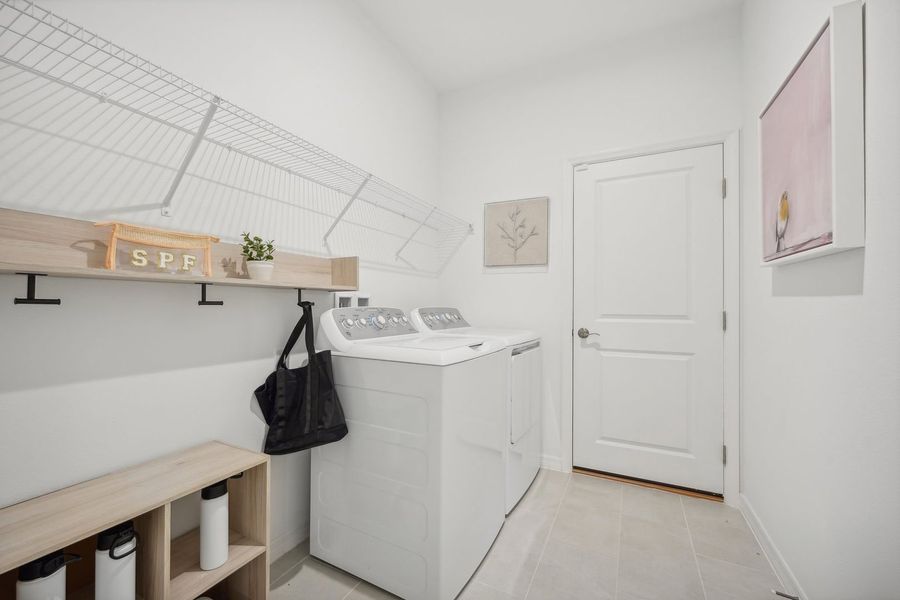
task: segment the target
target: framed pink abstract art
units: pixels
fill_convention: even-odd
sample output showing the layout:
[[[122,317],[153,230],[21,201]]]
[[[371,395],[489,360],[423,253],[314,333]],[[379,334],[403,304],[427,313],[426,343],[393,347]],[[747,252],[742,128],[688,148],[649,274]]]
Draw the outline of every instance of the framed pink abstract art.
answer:
[[[759,120],[762,211],[763,264],[780,264],[863,246],[865,222],[864,172],[863,39],[862,7],[860,1],[836,6],[832,14],[762,113]]]

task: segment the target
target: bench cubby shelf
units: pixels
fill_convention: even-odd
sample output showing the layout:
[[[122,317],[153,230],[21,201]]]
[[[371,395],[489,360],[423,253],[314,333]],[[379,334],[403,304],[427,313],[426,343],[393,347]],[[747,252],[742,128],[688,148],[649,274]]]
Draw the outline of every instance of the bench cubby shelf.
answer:
[[[75,552],[84,558],[67,569],[68,598],[93,598],[93,561],[94,535],[109,527],[133,518],[141,539],[137,562],[137,592],[141,600],[192,600],[213,588],[230,599],[265,600],[269,586],[269,458],[265,455],[214,441],[54,492],[0,510],[0,598],[14,598],[17,566],[59,549]],[[171,539],[171,502],[243,471],[244,477],[229,481],[230,548],[227,562],[216,570],[204,571],[199,568],[199,529]]]

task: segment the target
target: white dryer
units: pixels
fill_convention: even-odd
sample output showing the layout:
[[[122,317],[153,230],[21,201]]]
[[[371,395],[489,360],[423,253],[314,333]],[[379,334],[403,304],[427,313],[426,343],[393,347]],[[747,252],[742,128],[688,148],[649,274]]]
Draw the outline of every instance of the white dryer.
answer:
[[[419,331],[458,336],[470,336],[499,340],[506,348],[507,363],[505,367],[509,381],[509,387],[504,404],[507,408],[504,458],[506,495],[505,500],[506,514],[509,514],[525,493],[538,473],[542,459],[541,403],[543,386],[541,340],[535,331],[473,327],[463,318],[458,309],[445,307],[415,308],[410,314],[410,319]]]
[[[335,383],[348,421],[349,434],[339,442],[315,448],[311,452],[311,554],[401,597],[413,600],[449,600],[455,598],[475,571],[498,534],[504,520],[504,409],[500,400],[509,382],[502,369],[507,359],[502,342],[475,337],[452,337],[418,333],[401,310],[374,306],[331,309],[320,318],[320,338],[332,351]]]

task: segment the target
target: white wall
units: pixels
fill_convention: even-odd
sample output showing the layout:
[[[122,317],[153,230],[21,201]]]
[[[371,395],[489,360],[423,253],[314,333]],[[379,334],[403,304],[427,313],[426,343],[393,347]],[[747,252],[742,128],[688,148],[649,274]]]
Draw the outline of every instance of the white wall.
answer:
[[[547,65],[494,82],[441,97],[441,198],[444,208],[475,224],[476,232],[451,262],[440,281],[440,301],[460,307],[473,323],[537,329],[545,342],[545,374],[544,449],[547,465],[559,463],[561,431],[571,425],[560,420],[560,395],[563,378],[561,359],[563,346],[571,342],[563,302],[568,282],[561,264],[568,239],[563,239],[563,164],[566,159],[609,150],[687,139],[739,128],[739,13],[735,11],[715,15],[678,28],[606,47],[588,55],[575,56],[561,64]],[[497,273],[482,268],[483,203],[534,196],[550,196],[550,268]]]
[[[25,278],[0,275],[0,506],[5,505],[207,440],[218,439],[255,449],[260,449],[265,428],[256,415],[252,390],[263,381],[299,313],[295,292],[216,287],[209,293],[226,301],[224,307],[198,307],[196,286],[52,279],[40,280],[39,294],[63,298],[61,307],[14,307],[11,299],[24,293]],[[321,0],[249,2],[230,0],[180,2],[93,0],[43,1],[42,5],[189,79],[422,197],[433,198],[437,189],[437,96],[434,90],[388,45],[349,1]],[[308,525],[308,453],[273,458],[273,539],[276,553],[305,538]],[[360,288],[373,293],[375,302],[407,308],[436,302],[436,279],[363,269]],[[326,294],[310,294],[322,306],[329,301]]]
[[[819,600],[857,598],[871,600],[897,598],[900,588],[900,359],[900,200],[900,74],[897,63],[900,52],[900,4],[894,0],[867,1],[867,88],[866,92],[867,222],[866,248],[773,270],[759,267],[760,241],[757,116],[827,17],[833,0],[755,0],[744,4],[743,23],[743,143],[742,412],[742,475],[744,496],[807,598]]]

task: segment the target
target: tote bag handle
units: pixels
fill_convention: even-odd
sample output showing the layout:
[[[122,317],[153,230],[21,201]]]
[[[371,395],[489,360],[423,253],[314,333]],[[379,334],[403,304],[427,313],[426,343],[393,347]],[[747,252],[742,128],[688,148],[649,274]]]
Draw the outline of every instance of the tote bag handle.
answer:
[[[287,360],[289,355],[305,328],[305,342],[308,358],[307,373],[305,390],[307,419],[314,430],[318,428],[318,380],[319,370],[314,341],[314,335],[312,311],[313,303],[305,301],[301,303],[303,314],[292,331],[282,353],[277,366],[277,370],[287,369]],[[285,403],[281,402],[276,405],[283,407]],[[283,420],[284,415],[279,412],[279,416]],[[280,391],[282,386],[277,386]]]
[[[314,348],[314,342],[310,339],[312,336],[312,313],[311,309],[313,303],[304,301],[300,304],[304,312],[293,329],[287,341],[279,360],[277,364],[277,369],[287,369],[287,360],[305,326],[309,326],[307,332],[306,347],[310,362],[313,362]]]

